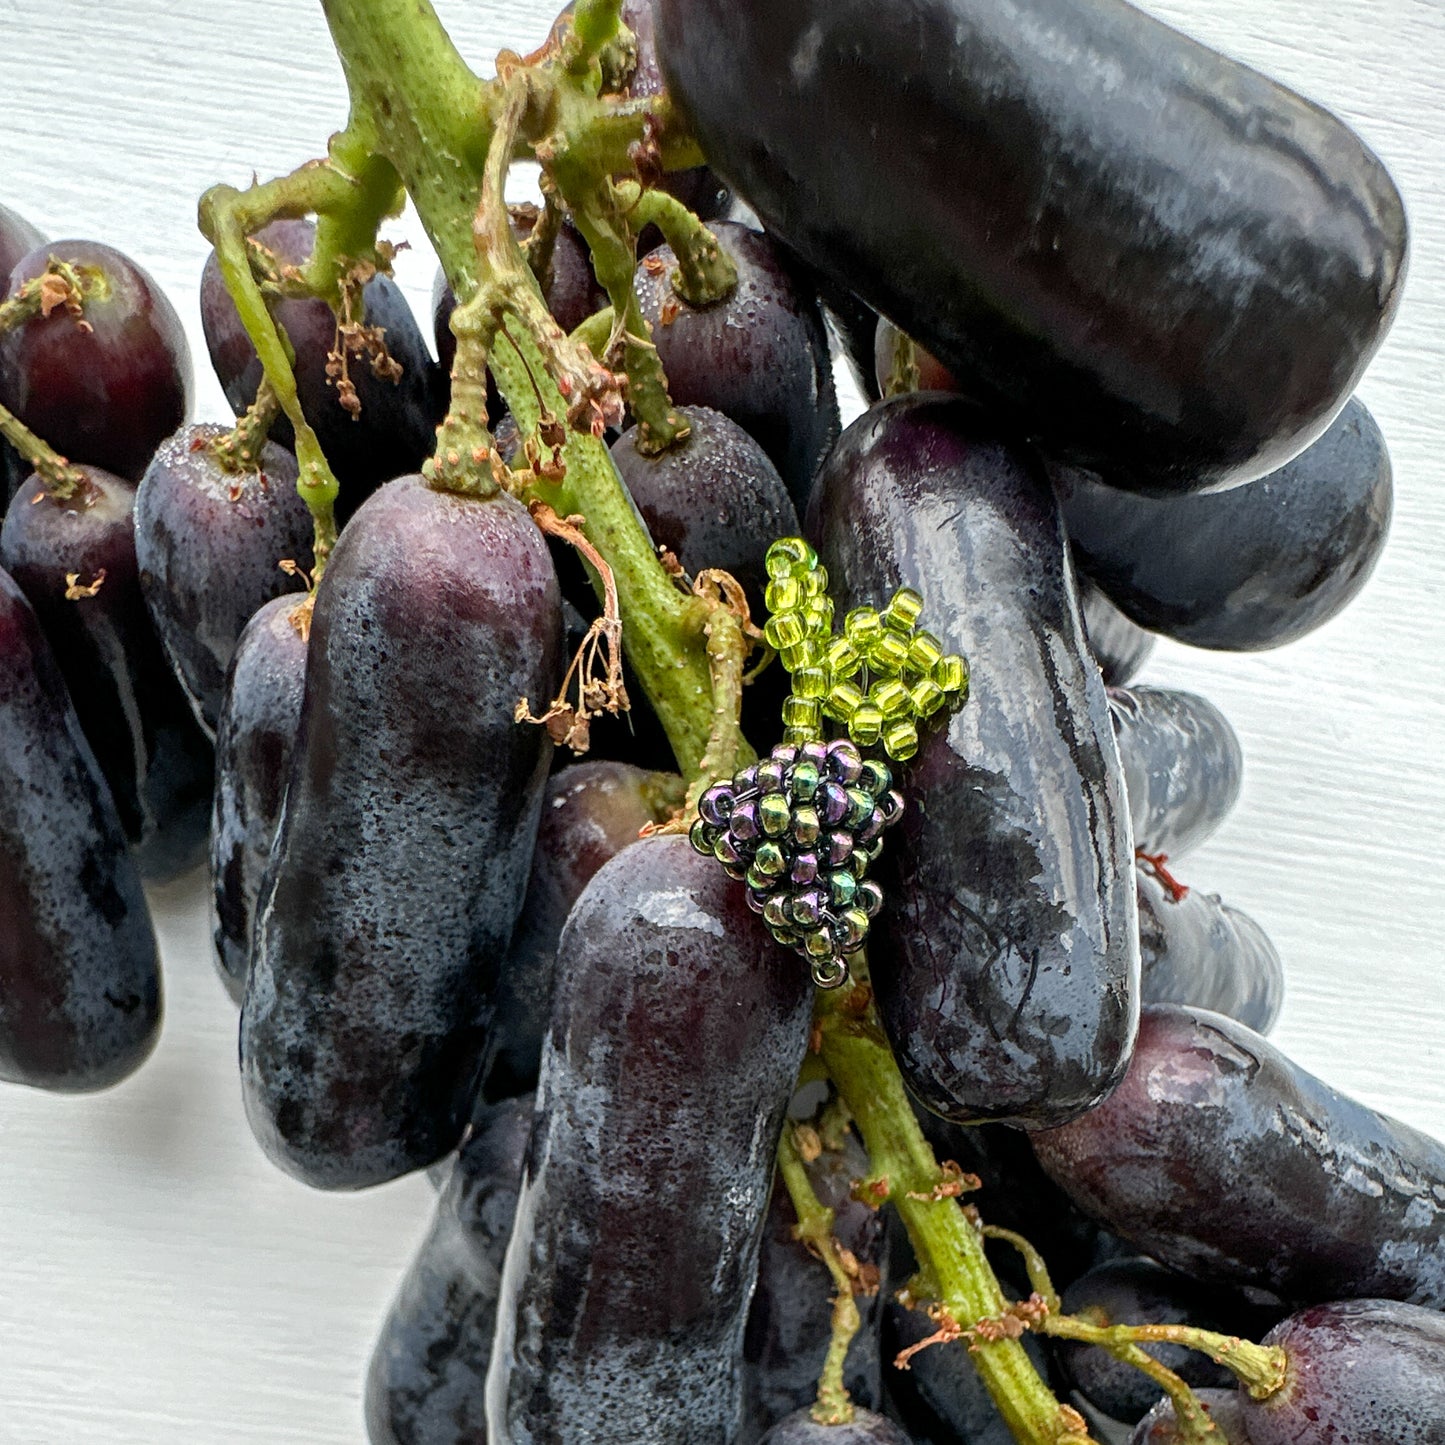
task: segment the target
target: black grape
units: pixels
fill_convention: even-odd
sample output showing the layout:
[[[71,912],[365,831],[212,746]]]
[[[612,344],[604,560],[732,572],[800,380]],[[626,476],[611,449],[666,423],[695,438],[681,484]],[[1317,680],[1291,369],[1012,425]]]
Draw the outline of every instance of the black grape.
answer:
[[[911,1445],[910,1437],[893,1421],[866,1409],[858,1409],[852,1422],[840,1425],[818,1425],[807,1409],[801,1409],[776,1424],[762,1439],[758,1445]]]
[[[1128,684],[1152,654],[1157,642],[1156,636],[1135,624],[1110,601],[1107,596],[1081,574],[1077,574],[1076,580],[1082,616],[1088,644],[1100,666],[1105,683],[1112,687]]]
[[[111,795],[85,737],[35,614],[14,580],[0,571],[0,1079],[62,1092],[94,1091],[119,1081],[142,1063],[156,1043],[161,1019],[161,984],[156,943],[138,872],[129,854]]]
[[[6,292],[10,270],[27,253],[44,244],[44,237],[38,230],[15,212],[0,204],[0,296]],[[0,490],[0,502],[7,502],[29,469],[6,441],[0,438]]]

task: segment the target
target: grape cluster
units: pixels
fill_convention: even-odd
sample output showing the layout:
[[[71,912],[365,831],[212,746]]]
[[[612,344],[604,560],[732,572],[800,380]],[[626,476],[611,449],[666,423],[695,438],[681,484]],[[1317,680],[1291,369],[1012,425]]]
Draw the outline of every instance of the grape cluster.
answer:
[[[900,817],[904,805],[885,763],[864,759],[851,743],[842,739],[827,743],[814,739],[798,745],[781,743],[768,758],[704,792],[689,838],[698,852],[717,858],[731,877],[746,882],[748,906],[761,914],[773,938],[811,961],[814,981],[825,989],[842,985],[848,974],[845,957],[861,948],[884,896],[877,884],[866,879],[867,870],[881,849],[883,831]]]
[[[841,635],[833,636],[834,607],[827,593],[828,577],[813,548],[803,538],[793,537],[776,541],[767,554],[768,586],[765,599],[771,615],[763,633],[791,676],[792,690],[784,705],[785,742],[799,746],[821,735],[824,718],[841,726],[859,748],[880,745],[891,760],[902,762],[914,757],[919,744],[918,723],[967,700],[968,668],[962,656],[946,653],[934,634],[916,629],[924,600],[914,588],[900,587],[882,609],[858,606],[847,613]]]

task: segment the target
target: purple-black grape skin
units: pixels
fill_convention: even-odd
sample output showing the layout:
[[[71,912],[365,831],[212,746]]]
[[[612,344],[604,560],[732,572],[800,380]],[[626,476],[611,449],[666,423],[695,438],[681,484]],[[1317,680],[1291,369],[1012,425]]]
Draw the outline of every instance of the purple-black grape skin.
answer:
[[[384,328],[387,350],[403,369],[397,382],[374,377],[368,358],[350,357],[349,372],[363,409],[354,421],[340,404],[336,387],[326,376],[327,355],[335,343],[336,317],[329,306],[319,299],[291,298],[278,302],[273,313],[295,348],[297,390],[303,412],[313,428],[342,487],[335,503],[338,523],[345,523],[377,485],[417,470],[435,446],[435,428],[445,411],[446,397],[422,333],[399,287],[386,275],[377,275],[363,288],[364,324]],[[200,290],[202,324],[212,364],[228,403],[239,417],[253,401],[263,370],[224,284],[214,251],[203,268]],[[314,242],[314,224],[304,220],[277,220],[256,235],[284,264],[299,265],[309,258]],[[294,433],[288,418],[279,416],[270,434],[281,447],[294,448]]]
[[[1157,687],[1110,688],[1109,706],[1124,772],[1135,845],[1150,854],[1177,857],[1202,844],[1223,822],[1238,800],[1243,776],[1243,753],[1236,733],[1218,708],[1197,694]]]
[[[1267,1034],[1276,1022],[1283,1002],[1284,974],[1279,955],[1259,924],[1246,914],[1193,887],[1179,899],[1156,878],[1141,867],[1136,874],[1141,956],[1141,1000],[1144,1004],[1179,1003],[1224,1014],[1260,1034]]]
[[[516,701],[551,699],[560,679],[560,600],[545,543],[523,507],[504,493],[484,501],[434,491],[418,477],[406,477],[374,493],[343,533],[318,591],[309,643],[301,720],[282,817],[261,893],[240,1029],[243,1094],[252,1129],[274,1163],[317,1187],[354,1189],[424,1167],[454,1148],[469,1117],[485,1049],[495,977],[522,902],[551,752],[545,729],[513,721]]]
[[[775,539],[800,532],[798,516],[781,477],[763,449],[742,426],[709,407],[687,406],[679,408],[693,430],[688,437],[656,457],[644,456],[636,447],[636,427],[629,428],[611,447],[613,459],[656,545],[669,548],[691,576],[708,567],[729,571],[745,588],[755,622],[765,620],[766,551]]]
[[[1244,1338],[1256,1338],[1277,1321],[1281,1311],[1266,1312],[1227,1289],[1209,1288],[1142,1257],[1112,1261],[1086,1273],[1062,1292],[1063,1313],[1073,1316],[1087,1313],[1092,1324],[1182,1324]],[[1071,1385],[1104,1415],[1128,1424],[1136,1424],[1163,1395],[1162,1388],[1134,1366],[1121,1362],[1099,1347],[1062,1339],[1053,1341],[1054,1353]],[[1236,1382],[1232,1373],[1202,1353],[1173,1344],[1147,1344],[1142,1347],[1193,1387],[1228,1389]]]
[[[430,1232],[413,1261],[392,1304],[371,1357],[365,1390],[365,1411],[369,1445],[485,1445],[485,1384],[505,1252],[510,1235],[532,1121],[533,1099],[529,1094],[480,1109],[441,1190]]]
[[[1106,685],[1113,687],[1127,685],[1145,664],[1155,649],[1157,637],[1130,620],[1085,576],[1078,574],[1076,578],[1086,637],[1091,651],[1098,662]]]
[[[1259,1035],[1225,1016],[1177,1005],[1145,1007],[1134,1057],[1125,1080],[1101,1106],[1060,1129],[1031,1136],[1041,1164],[1077,1205],[1153,1258],[1197,1279],[1259,1286],[1295,1303],[1355,1297],[1395,1298],[1435,1308],[1445,1307],[1445,1145],[1336,1092],[1294,1064]]]
[[[674,775],[647,771],[619,761],[593,760],[566,766],[548,779],[524,901],[498,982],[486,1088],[493,1098],[521,1093],[534,1087],[550,1016],[556,951],[566,919],[588,881],[615,854],[635,841],[644,825],[664,822],[682,802],[682,781]]]
[[[198,864],[205,856],[213,775],[213,753],[174,674],[145,602],[138,573],[133,516],[137,489],[130,483],[93,466],[84,468],[91,490],[67,502],[53,499],[34,475],[16,492],[0,531],[0,561],[27,596],[45,632],[84,731],[103,772],[142,876],[156,880],[172,877]],[[85,587],[100,582],[95,596],[67,598],[70,573]]]
[[[1087,474],[1057,467],[1052,470],[1079,565],[1129,618],[1145,628],[1196,647],[1237,651],[1268,649],[1299,639],[1339,613],[1364,587],[1386,543],[1393,507],[1392,471],[1386,444],[1375,421],[1358,398],[1352,398],[1324,434],[1298,456],[1267,476],[1222,494],[1152,498],[1128,495]]]
[[[142,1064],[158,1038],[162,1011],[159,957],[146,900],[106,783],[91,751],[36,616],[16,582],[0,571],[0,942],[0,1079],[60,1092],[83,1092],[106,1088]]]
[[[258,610],[237,643],[226,681],[216,735],[216,771],[210,840],[210,857],[216,962],[224,985],[238,1004],[242,1000],[250,955],[257,902],[279,822],[302,706],[307,645],[293,620],[300,598],[274,598]]]
[[[722,251],[732,259],[739,273],[736,290],[706,308],[693,308],[676,295],[670,280],[677,261],[665,245],[643,259],[635,274],[635,286],[675,404],[707,406],[728,415],[758,441],[777,469],[800,513],[806,503],[814,478],[840,427],[825,325],[817,302],[766,236],[734,222],[717,222],[712,228]]]
[[[774,943],[734,882],[679,835],[643,839],[614,857],[592,878],[569,918],[558,953],[557,988],[515,1231],[507,1255],[488,1389],[488,1435],[526,1445],[585,1439],[594,1445],[731,1445],[742,1410],[738,1363],[780,1129],[808,1042],[812,990],[805,965]]]
[[[868,1409],[858,1409],[852,1422],[841,1425],[821,1425],[814,1421],[808,1409],[801,1408],[779,1422],[759,1441],[757,1445],[912,1445],[911,1437],[894,1422]]]
[[[274,443],[265,443],[257,470],[227,473],[207,448],[228,431],[215,423],[185,427],[159,447],[137,490],[135,513],[136,549],[142,587],[158,632],[204,729],[215,734],[228,670],[242,630],[263,604],[277,597],[305,589],[305,580],[280,568],[281,560],[292,560],[309,575],[312,564],[313,519],[296,490],[297,465],[293,455]]]
[[[6,292],[10,270],[24,255],[44,244],[44,235],[17,213],[0,204],[0,296]],[[0,502],[7,503],[29,469],[9,444],[0,437]]]
[[[1239,1391],[1204,1389],[1195,1392],[1198,1400],[1219,1432],[1218,1445],[1251,1445],[1251,1440],[1245,1430]],[[1178,1445],[1181,1438],[1172,1402],[1165,1398],[1142,1419],[1129,1439],[1129,1445]]]
[[[925,599],[920,623],[971,664],[971,697],[941,725],[929,727],[902,783],[907,805],[878,866],[886,902],[875,927],[873,979],[883,1018],[908,1087],[927,1108],[959,1122],[1014,1121],[1035,1128],[1064,1122],[1099,1101],[1123,1074],[1138,1018],[1137,923],[1123,779],[1101,676],[1086,650],[1056,505],[1029,453],[999,441],[979,410],[961,399],[919,393],[882,402],[848,428],[820,476],[809,524],[841,612],[858,604],[882,605],[900,583],[915,587]]]
[[[1050,453],[1140,490],[1192,490],[1244,481],[1279,467],[1325,430],[1385,335],[1403,288],[1408,231],[1402,200],[1379,159],[1328,112],[1117,0],[1034,0],[1002,7],[989,0],[918,0],[882,11],[868,0],[658,0],[656,43],[669,90],[712,163],[771,230],[934,352],[997,419],[1033,434]],[[938,159],[968,154],[964,172]]]
[[[151,276],[122,253],[99,242],[64,240],[40,245],[15,264],[10,274],[9,294],[14,295],[24,282],[42,273],[52,258],[101,270],[105,291],[84,302],[85,331],[64,307],[33,318],[0,337],[0,401],[69,461],[97,465],[135,484],[159,444],[185,421],[191,401],[192,364],[183,326],[173,306]]]
[[[812,1406],[831,1337],[834,1284],[825,1264],[794,1236],[797,1215],[781,1175],[776,1175],[759,1260],[757,1285],[749,1311],[743,1346],[743,1439],[754,1440],[790,1413]],[[890,1277],[884,1216],[851,1196],[852,1185],[869,1174],[869,1161],[861,1144],[850,1132],[840,1150],[826,1150],[806,1167],[818,1199],[835,1213],[834,1236],[863,1265],[875,1267],[883,1281]],[[872,1410],[881,1406],[882,1359],[880,1355],[881,1291],[854,1297],[861,1323],[844,1360],[844,1383],[854,1404]]]
[[[1267,1334],[1264,1343],[1284,1349],[1289,1360],[1284,1388],[1261,1401],[1240,1390],[1239,1410],[1251,1445],[1445,1445],[1445,1318],[1437,1312],[1387,1300],[1360,1299],[1313,1306],[1283,1321]]]

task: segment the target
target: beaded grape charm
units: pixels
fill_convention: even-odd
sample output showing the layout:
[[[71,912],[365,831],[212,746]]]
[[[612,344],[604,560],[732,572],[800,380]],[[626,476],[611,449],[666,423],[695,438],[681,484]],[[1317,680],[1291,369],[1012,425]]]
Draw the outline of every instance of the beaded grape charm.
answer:
[[[865,874],[882,849],[882,833],[900,817],[904,805],[885,762],[864,758],[859,748],[879,745],[894,762],[912,758],[919,744],[918,722],[966,700],[968,676],[962,657],[944,654],[938,639],[916,628],[923,600],[915,590],[900,587],[884,608],[858,607],[847,614],[842,635],[835,637],[826,570],[804,538],[790,537],[774,543],[767,554],[769,620],[763,633],[791,676],[792,688],[783,710],[784,740],[768,758],[703,792],[689,838],[699,852],[716,857],[730,876],[745,882],[749,907],[761,914],[774,939],[805,957],[820,988],[838,987],[848,979],[847,956],[861,949],[884,895]],[[848,736],[824,741],[824,720],[840,726]]]

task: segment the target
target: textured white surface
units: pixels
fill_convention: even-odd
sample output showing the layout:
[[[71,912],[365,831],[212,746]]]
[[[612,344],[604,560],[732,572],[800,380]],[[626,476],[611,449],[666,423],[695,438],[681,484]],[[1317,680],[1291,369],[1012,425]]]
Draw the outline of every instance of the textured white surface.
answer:
[[[1445,133],[1438,78],[1445,59],[1445,6],[1431,0],[1156,0],[1158,14],[1278,75],[1346,116],[1382,154],[1401,184],[1413,219],[1415,254],[1399,322],[1361,389],[1392,443],[1398,507],[1390,549],[1364,595],[1344,617],[1292,648],[1255,657],[1213,656],[1162,646],[1145,679],[1205,691],[1233,719],[1248,756],[1246,795],[1231,822],[1191,860],[1186,875],[1259,917],[1286,957],[1290,994],[1276,1041],[1327,1080],[1445,1137],[1445,895],[1436,854],[1445,820],[1445,491],[1438,476],[1445,439],[1445,200],[1439,180]],[[270,1170],[248,1135],[236,1086],[234,1012],[213,975],[200,879],[154,895],[167,970],[168,1025],[157,1055],[133,1080],[101,1098],[71,1099],[0,1087],[0,1441],[7,1445],[261,1445],[360,1441],[360,1387],[370,1343],[389,1296],[426,1224],[432,1191],[417,1178],[351,1198],[316,1194]],[[53,236],[88,235],[122,247],[155,273],[184,314],[198,359],[197,415],[220,419],[225,405],[204,361],[195,295],[205,247],[193,226],[195,199],[208,184],[276,174],[319,152],[346,114],[340,72],[312,0],[0,0],[0,197]],[[480,67],[502,45],[528,50],[543,37],[552,7],[532,0],[436,0],[462,51]],[[424,313],[434,264],[414,223],[398,271],[416,307]]]

